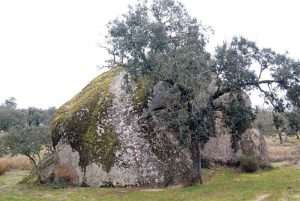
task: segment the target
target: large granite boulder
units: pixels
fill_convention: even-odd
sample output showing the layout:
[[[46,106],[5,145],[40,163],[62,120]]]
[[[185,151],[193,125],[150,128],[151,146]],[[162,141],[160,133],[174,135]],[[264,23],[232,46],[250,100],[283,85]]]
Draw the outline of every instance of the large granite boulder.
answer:
[[[120,68],[116,68],[100,75],[71,100],[58,109],[53,119],[52,128],[52,137],[55,153],[47,157],[41,164],[42,182],[55,182],[63,180],[74,185],[97,186],[163,186],[190,183],[192,163],[189,149],[181,145],[178,132],[169,126],[172,112],[180,107],[181,94],[179,88],[166,82],[158,82],[151,91],[151,96],[145,89],[145,82],[141,80],[133,80]],[[224,119],[221,112],[215,112],[216,131],[202,150],[205,159],[226,164],[236,159],[236,154],[231,150],[230,135],[224,123]]]
[[[183,184],[189,181],[190,175],[191,163],[189,152],[184,149],[178,149],[178,141],[171,131],[165,128],[164,124],[153,117],[150,122],[146,116],[142,122],[141,114],[136,108],[143,104],[137,102],[137,100],[142,100],[141,94],[143,89],[137,84],[132,81],[128,82],[128,77],[126,73],[119,69],[114,69],[101,75],[93,81],[76,96],[60,108],[54,117],[52,134],[53,138],[53,142],[56,152],[55,160],[42,168],[42,179],[46,182],[57,180],[56,169],[59,167],[66,167],[74,173],[72,184],[94,186],[139,186],[143,185],[156,186],[161,186],[175,184]],[[162,111],[173,99],[174,95],[171,87],[165,83],[160,83],[154,89],[153,101],[149,100],[149,105],[150,111]]]

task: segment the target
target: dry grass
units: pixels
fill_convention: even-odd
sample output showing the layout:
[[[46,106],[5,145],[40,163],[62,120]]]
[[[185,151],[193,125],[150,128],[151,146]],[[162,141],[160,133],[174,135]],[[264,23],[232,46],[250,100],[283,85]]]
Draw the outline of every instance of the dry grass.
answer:
[[[274,137],[267,137],[266,140],[267,141],[269,157],[271,162],[288,162],[292,163],[299,160],[300,158],[300,154],[299,156],[300,150],[300,141],[293,138],[289,138],[282,144],[279,143],[279,139],[278,139]]]
[[[26,158],[28,157],[23,156],[19,156],[11,157],[8,156],[0,158],[0,173],[1,171],[1,167],[7,171],[8,170],[31,170],[32,168],[31,162]]]
[[[0,175],[3,175],[8,169],[8,167],[6,163],[1,163],[0,161]]]

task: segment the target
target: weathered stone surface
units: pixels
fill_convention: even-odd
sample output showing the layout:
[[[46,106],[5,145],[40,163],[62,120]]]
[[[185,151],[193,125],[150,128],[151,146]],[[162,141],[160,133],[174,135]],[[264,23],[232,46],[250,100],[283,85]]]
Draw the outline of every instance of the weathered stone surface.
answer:
[[[57,162],[58,164],[58,159],[57,154],[50,154],[46,156],[45,156],[43,160],[40,162],[39,167],[41,170],[41,180],[46,183],[47,182],[52,182],[54,179],[54,172]]]
[[[237,98],[238,94],[239,93],[225,93],[225,94],[219,97],[218,99],[214,100],[214,105],[217,107],[225,107],[229,106],[232,101]],[[251,107],[251,101],[249,96],[245,93],[241,93],[242,99],[244,100],[245,104],[247,107]]]
[[[153,111],[161,109],[164,109],[178,103],[179,102],[180,94],[179,90],[175,87],[174,87],[170,84],[169,83],[160,81],[154,86],[153,91],[153,95],[150,106],[150,110]]]
[[[47,181],[51,177],[55,176],[55,167],[63,165],[69,167],[76,174],[74,183],[79,185],[98,186],[138,186],[142,185],[157,186],[176,184],[188,183],[191,164],[189,153],[185,150],[178,149],[178,142],[175,136],[165,128],[164,124],[160,122],[157,115],[153,115],[153,120],[149,121],[144,119],[144,123],[153,132],[144,132],[143,125],[139,113],[135,111],[133,106],[132,95],[129,91],[124,78],[126,76],[125,72],[121,71],[112,79],[109,89],[112,98],[112,102],[105,112],[106,118],[97,118],[96,127],[96,133],[99,138],[106,133],[105,125],[112,125],[112,132],[117,138],[117,147],[113,155],[111,165],[108,170],[101,162],[101,154],[95,158],[88,162],[86,166],[81,166],[81,161],[87,160],[80,158],[86,156],[80,154],[76,146],[71,145],[73,141],[80,140],[79,138],[86,137],[81,133],[79,133],[76,125],[70,129],[64,128],[65,123],[57,124],[53,132],[59,132],[60,139],[56,145],[56,155],[57,159],[51,164],[43,169],[43,180]],[[154,95],[150,105],[151,110],[157,110],[167,106],[172,101],[176,99],[170,86],[165,83],[159,83],[154,90]],[[91,111],[87,108],[80,108],[78,112],[73,113],[79,121],[87,121],[87,117]],[[68,141],[70,136],[75,136],[75,138]],[[171,89],[170,93],[165,93],[167,89]],[[53,181],[58,178],[52,178]],[[152,122],[151,126],[148,125]]]
[[[209,162],[211,164],[219,164],[223,165],[232,164],[236,162],[236,154],[232,148],[231,145],[231,135],[221,135],[219,136],[211,137],[205,145],[202,151],[202,156],[204,160]]]
[[[215,133],[211,135],[210,139],[208,141],[204,146],[202,150],[202,154],[203,158],[211,164],[229,164],[227,165],[236,164],[239,160],[241,155],[252,155],[256,157],[263,163],[268,164],[268,157],[266,143],[264,137],[260,134],[258,130],[251,128],[247,129],[242,135],[241,134],[242,138],[239,143],[239,148],[236,152],[232,147],[232,136],[230,133],[230,129],[226,126],[224,116],[222,111],[215,111],[214,117],[215,121]],[[218,108],[224,108],[228,106],[236,97],[237,99],[237,94],[227,93],[214,101],[214,105]],[[250,99],[248,95],[242,92],[242,97],[245,102],[246,106],[251,107],[251,103]]]
[[[65,166],[64,175],[69,172],[68,179],[69,183],[77,185],[100,186],[163,186],[181,184],[185,184],[190,181],[192,164],[190,150],[179,143],[178,130],[169,128],[170,114],[180,107],[181,94],[178,88],[166,82],[159,82],[154,86],[150,97],[141,97],[145,95],[142,88],[137,89],[142,84],[135,83],[124,71],[116,69],[99,76],[93,81],[76,96],[60,108],[54,118],[52,134],[56,152],[44,162],[42,169],[42,180],[45,182],[58,181],[60,176],[59,171]],[[214,115],[216,127],[215,132],[202,150],[202,154],[205,159],[218,163],[227,164],[237,160],[237,153],[232,150],[230,133],[225,124],[222,112],[216,111]],[[227,95],[216,104],[225,104],[231,96]],[[249,148],[250,150],[260,146],[261,140]],[[242,146],[244,151],[248,151],[247,147]],[[142,110],[135,108],[143,106]],[[249,137],[251,141],[256,138]],[[142,100],[146,103],[137,102]],[[214,83],[210,87],[214,88]]]
[[[244,134],[243,134],[240,142],[242,154],[248,156],[253,156],[258,159],[261,163],[266,164],[270,163],[269,162],[268,154],[267,150],[267,146],[266,142],[264,138],[257,129],[249,128],[251,129],[247,129]]]
[[[232,146],[232,142],[231,138],[230,129],[226,127],[224,116],[222,112],[220,111],[216,111],[214,115],[215,123],[215,133],[211,135],[210,139],[208,141],[204,146],[202,150],[202,156],[204,160],[209,161],[210,164],[223,164],[221,165],[233,164],[237,162],[237,153],[233,150]]]
[[[232,165],[236,164],[239,160],[242,155],[249,156],[253,156],[258,159],[261,165],[269,165],[269,160],[268,156],[267,147],[264,137],[260,134],[258,130],[251,128],[245,131],[242,135],[242,139],[240,141],[240,149],[235,152],[232,147],[231,135],[227,134],[222,134],[217,136],[211,137],[202,150],[202,154],[203,158],[211,164]]]

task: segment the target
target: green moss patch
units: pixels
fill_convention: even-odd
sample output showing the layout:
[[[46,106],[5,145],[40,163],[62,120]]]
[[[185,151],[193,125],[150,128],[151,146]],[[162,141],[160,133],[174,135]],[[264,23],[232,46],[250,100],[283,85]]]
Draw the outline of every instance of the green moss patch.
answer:
[[[79,152],[80,158],[80,166],[84,169],[88,165],[94,162],[98,163],[104,166],[105,170],[109,172],[114,160],[114,154],[118,145],[118,141],[112,125],[107,121],[108,117],[107,109],[111,106],[113,97],[109,90],[111,84],[115,77],[121,72],[122,68],[116,68],[102,74],[95,79],[88,85],[77,95],[57,110],[52,122],[52,131],[53,145],[56,146],[61,139],[65,143],[70,144],[73,149]]]
[[[141,112],[147,105],[147,101],[150,94],[150,92],[152,88],[152,82],[150,78],[146,76],[139,78],[136,80],[136,87],[134,91],[133,92],[133,96],[132,100],[134,105],[134,109],[139,112]]]

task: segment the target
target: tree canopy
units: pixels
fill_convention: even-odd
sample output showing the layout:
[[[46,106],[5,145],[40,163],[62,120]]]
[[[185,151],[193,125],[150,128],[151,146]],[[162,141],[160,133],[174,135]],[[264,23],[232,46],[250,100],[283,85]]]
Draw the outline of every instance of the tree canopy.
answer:
[[[44,110],[35,108],[21,109],[17,109],[17,105],[14,99],[9,98],[4,104],[0,106],[0,131],[5,132],[0,137],[1,138],[0,145],[0,154],[18,155],[19,154],[27,156],[30,160],[34,166],[34,170],[38,172],[38,162],[41,158],[40,155],[41,151],[46,149],[50,147],[51,142],[50,135],[49,122],[55,110],[54,108],[49,108],[48,110]]]
[[[135,7],[130,7],[128,13],[108,24],[108,45],[107,49],[112,57],[110,61],[112,66],[119,65],[123,66],[133,78],[138,78],[146,75],[152,79],[152,86],[159,81],[164,81],[179,87],[183,95],[181,111],[186,111],[185,119],[180,118],[178,128],[185,126],[184,132],[189,142],[195,169],[195,178],[201,176],[196,173],[200,171],[199,164],[199,149],[198,144],[205,143],[207,137],[212,133],[213,125],[213,112],[217,109],[213,101],[227,93],[236,93],[240,98],[242,94],[256,90],[260,92],[265,98],[266,102],[272,105],[275,112],[282,112],[293,106],[299,106],[300,86],[299,82],[300,74],[300,63],[284,54],[279,54],[268,48],[260,48],[253,42],[241,37],[234,37],[231,42],[218,46],[214,54],[209,53],[205,48],[209,38],[209,28],[204,26],[196,19],[190,16],[188,12],[180,2],[175,0],[154,0],[150,2],[139,2]],[[243,103],[242,99],[238,98],[231,103],[232,107],[222,108],[229,118],[226,122],[231,129],[233,136],[240,136],[249,127],[254,119],[254,114],[251,106]]]

